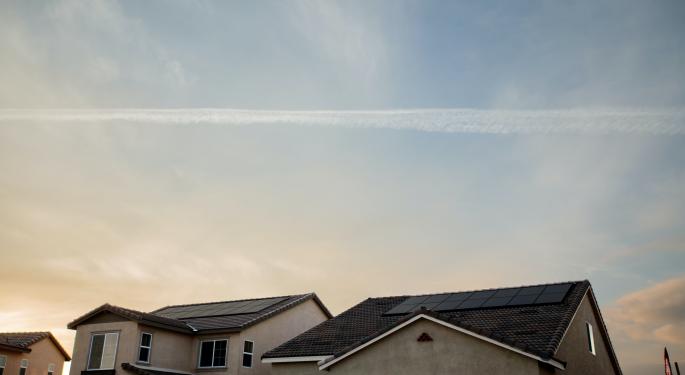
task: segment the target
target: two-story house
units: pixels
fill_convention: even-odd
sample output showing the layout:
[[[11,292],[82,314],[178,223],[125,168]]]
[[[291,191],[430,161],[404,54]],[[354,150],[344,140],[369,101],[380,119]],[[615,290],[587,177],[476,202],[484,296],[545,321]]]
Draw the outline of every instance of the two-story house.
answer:
[[[70,357],[54,336],[49,332],[23,332],[19,333],[0,333],[0,375],[61,375],[63,367],[65,361],[69,361]]]
[[[147,313],[106,304],[91,311],[68,324],[68,328],[76,330],[76,334],[70,375],[183,375],[196,374],[211,375],[266,374],[270,372],[270,365],[262,364],[259,359],[261,355],[333,316],[314,293],[307,294],[245,300],[170,306]]]

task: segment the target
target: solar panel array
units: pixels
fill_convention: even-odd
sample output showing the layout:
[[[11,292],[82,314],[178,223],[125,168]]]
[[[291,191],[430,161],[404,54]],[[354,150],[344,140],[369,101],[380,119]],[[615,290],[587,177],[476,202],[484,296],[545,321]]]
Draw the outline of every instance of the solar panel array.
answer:
[[[471,292],[448,293],[410,297],[386,313],[387,315],[404,314],[416,311],[424,307],[429,310],[438,311],[449,311],[488,308],[558,303],[562,302],[573,284],[569,283],[490,290]]]
[[[220,316],[229,315],[246,314],[258,312],[277,303],[284,301],[288,297],[277,297],[271,298],[242,301],[235,301],[194,305],[176,306],[169,307],[154,313],[157,315],[175,319],[192,318],[212,316]]]

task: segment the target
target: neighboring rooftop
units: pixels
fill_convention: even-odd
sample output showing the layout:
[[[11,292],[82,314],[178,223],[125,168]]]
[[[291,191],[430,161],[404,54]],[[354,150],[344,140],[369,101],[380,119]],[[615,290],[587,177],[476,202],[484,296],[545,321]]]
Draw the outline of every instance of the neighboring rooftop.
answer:
[[[506,290],[541,287],[569,285],[562,299],[555,299],[555,303],[535,303],[524,305],[504,305],[463,309],[456,309],[452,311],[429,311],[421,308],[421,303],[410,309],[403,309],[398,307],[409,305],[405,301],[422,300],[418,297],[429,297],[460,294],[438,294],[418,296],[403,296],[370,298],[342,313],[335,318],[324,322],[278,347],[264,354],[263,358],[327,356],[338,357],[358,346],[373,339],[413,316],[424,313],[481,335],[517,348],[545,359],[552,358],[558,347],[563,335],[583,297],[590,288],[588,280],[564,283],[548,284],[515,288],[503,288],[469,292],[473,294],[492,296]]]
[[[50,332],[44,331],[46,332],[22,332],[0,333],[0,349],[3,349],[27,353],[32,351],[31,350],[30,346],[44,339],[49,338],[65,358],[68,362],[71,358],[61,345]]]
[[[314,293],[307,294],[217,302],[167,306],[148,313],[124,308],[108,304],[103,305],[69,323],[68,328],[73,329],[87,320],[102,312],[109,312],[145,324],[190,333],[204,333],[218,331],[238,331],[311,299],[317,303],[330,319],[332,315]]]

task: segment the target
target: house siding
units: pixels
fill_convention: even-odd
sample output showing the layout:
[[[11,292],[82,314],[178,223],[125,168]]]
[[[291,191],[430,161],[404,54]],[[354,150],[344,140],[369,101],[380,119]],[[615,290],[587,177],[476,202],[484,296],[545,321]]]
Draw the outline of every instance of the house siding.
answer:
[[[559,371],[556,373],[567,375],[594,375],[617,374],[612,364],[609,353],[608,344],[601,333],[601,324],[597,315],[591,304],[589,294],[584,297],[568,330],[555,356],[563,361],[567,362],[567,367],[566,371]],[[586,332],[586,322],[588,322],[593,326],[596,356],[588,350],[588,340]]]
[[[271,374],[271,365],[261,363],[260,357],[266,352],[282,344],[296,336],[327,320],[328,316],[324,313],[316,302],[311,299],[256,325],[252,326],[241,332],[237,346],[238,362],[238,369],[237,374],[244,375],[264,375]],[[242,362],[243,344],[245,340],[254,341],[253,368],[246,368],[242,367]]]
[[[332,374],[346,375],[351,374],[462,374],[467,375],[488,373],[493,374],[528,375],[541,373],[538,361],[427,320],[422,319],[398,331],[328,368]],[[276,364],[272,365],[273,375],[286,375],[299,374],[304,375],[320,373],[315,362],[310,363]],[[434,339],[429,342],[418,342],[417,339],[424,331]]]
[[[48,365],[52,363],[55,365],[54,375],[61,375],[65,360],[63,354],[55,346],[49,338],[45,338],[30,346],[31,352],[27,353],[21,353],[12,351],[0,350],[0,355],[6,356],[6,363],[3,374],[6,375],[19,375],[20,361],[26,358],[29,362],[27,369],[26,375],[47,375],[48,369]]]
[[[118,372],[125,371],[121,369],[121,363],[135,363],[137,356],[137,352],[139,336],[139,330],[137,322],[127,321],[110,321],[114,317],[104,317],[105,322],[90,324],[82,324],[77,327],[73,350],[71,367],[69,375],[80,375],[81,371],[86,370],[87,366],[91,336],[94,333],[111,332],[119,332],[119,336],[114,368]],[[99,322],[103,320],[94,320]]]

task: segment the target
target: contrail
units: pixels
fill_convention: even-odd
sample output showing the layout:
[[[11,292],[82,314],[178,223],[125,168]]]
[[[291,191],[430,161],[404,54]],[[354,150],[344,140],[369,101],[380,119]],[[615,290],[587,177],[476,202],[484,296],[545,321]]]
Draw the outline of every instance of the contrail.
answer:
[[[220,109],[138,109],[42,110],[5,109],[0,111],[0,124],[36,122],[41,123],[79,123],[83,122],[104,123],[192,124],[219,124],[245,126],[258,125],[290,125],[324,127],[403,129],[431,132],[504,134],[530,134],[545,133],[592,134],[623,133],[676,135],[685,134],[685,110],[510,110],[448,109],[424,109],[357,111],[287,111]]]

